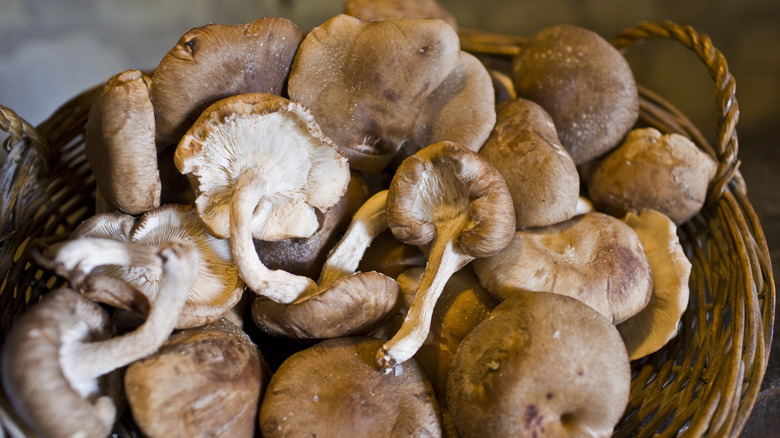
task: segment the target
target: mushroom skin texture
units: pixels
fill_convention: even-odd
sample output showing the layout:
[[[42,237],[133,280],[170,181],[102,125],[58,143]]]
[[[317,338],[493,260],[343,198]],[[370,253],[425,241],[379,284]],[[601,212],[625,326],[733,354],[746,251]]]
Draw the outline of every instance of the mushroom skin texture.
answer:
[[[270,379],[271,371],[264,358],[247,334],[225,318],[210,324],[177,332],[166,341],[157,352],[130,365],[125,373],[124,382],[125,391],[134,421],[147,437],[254,437],[260,400]]]
[[[614,148],[636,123],[639,113],[639,101],[638,92],[631,68],[622,54],[597,33],[578,26],[561,24],[545,27],[530,36],[512,62],[512,76],[518,97],[531,100],[542,106],[550,115],[554,121],[560,140],[577,165],[595,158]]]
[[[625,347],[617,330],[608,320],[588,306],[573,298],[551,293],[533,293],[523,292],[505,300],[463,340],[452,362],[447,384],[447,404],[453,415],[458,432],[464,438],[509,436],[520,437],[554,436],[559,437],[609,437],[621,418],[629,399],[631,371]]]
[[[128,70],[111,77],[95,95],[90,108],[85,137],[85,154],[95,178],[106,211],[116,210],[130,214],[139,214],[160,206],[162,185],[158,167],[154,112],[142,71]]]
[[[628,212],[644,209],[654,209],[669,217],[678,225],[687,221],[700,211],[705,201],[709,183],[716,174],[717,166],[715,160],[699,148],[688,138],[679,134],[663,134],[655,128],[633,129],[621,145],[602,158],[588,164],[583,172],[589,196],[597,209],[621,218]]]
[[[386,213],[389,226],[395,237],[407,244],[425,247],[428,254],[428,264],[419,284],[417,295],[399,331],[377,352],[377,360],[388,373],[414,355],[427,338],[435,305],[448,279],[473,260],[496,255],[512,242],[516,220],[510,192],[500,173],[480,155],[455,142],[440,142],[424,148],[402,162],[389,186]]]
[[[405,157],[432,143],[445,140],[458,142],[473,150],[478,150],[487,138],[495,122],[494,93],[490,75],[477,58],[460,50],[458,35],[451,26],[438,19],[402,19],[371,22],[342,14],[313,29],[302,41],[291,69],[288,88],[291,99],[309,107],[323,130],[349,159],[351,168],[378,174],[400,153]]]
[[[505,179],[513,198],[518,228],[545,226],[565,221],[573,217],[576,211],[580,190],[580,176],[573,160],[567,151],[561,146],[552,119],[541,106],[527,99],[518,99],[501,104],[497,113],[497,123],[491,135],[479,153],[495,166]]]
[[[314,280],[279,269],[271,270],[262,263],[254,245],[254,239],[271,241],[311,236],[319,227],[316,211],[323,212],[339,202],[348,188],[350,170],[346,159],[331,140],[323,134],[311,113],[302,105],[272,94],[254,93],[234,96],[218,101],[203,112],[177,146],[175,161],[177,168],[189,178],[197,194],[195,205],[201,219],[212,233],[221,238],[229,237],[240,276],[251,290],[279,302],[290,303],[302,295],[314,293],[318,288]]]
[[[194,208],[188,205],[169,204],[147,212],[138,218],[129,215],[104,213],[92,216],[77,227],[71,235],[71,240],[99,238],[116,241],[129,251],[145,251],[150,262],[137,260],[131,264],[117,265],[108,265],[91,269],[82,263],[82,273],[89,274],[90,282],[79,288],[85,293],[96,293],[102,277],[114,277],[138,290],[142,295],[151,301],[157,295],[162,277],[161,265],[153,262],[155,252],[167,242],[174,239],[192,240],[199,255],[198,276],[175,328],[195,327],[217,321],[230,311],[240,300],[243,294],[244,283],[239,276],[230,248],[230,241],[212,236],[200,220]],[[69,253],[56,255],[59,260],[70,258],[85,261],[83,257]],[[120,305],[120,307],[130,310],[138,309]],[[78,282],[69,272],[67,277]],[[106,302],[117,307],[118,302]],[[97,256],[96,261],[101,263],[105,262]]]
[[[412,361],[406,366],[402,375],[390,376],[378,369],[374,360],[374,354],[381,345],[381,340],[358,337],[342,337],[322,341],[289,357],[281,365],[272,377],[261,405],[259,418],[260,428],[264,438],[292,436],[365,436],[388,437],[415,436],[442,437],[440,413],[430,382],[420,367]]]
[[[677,227],[670,218],[657,211],[646,209],[636,213],[630,212],[622,219],[636,231],[648,256],[654,279],[652,294],[647,306],[637,314],[617,325],[619,331],[626,345],[630,360],[635,360],[657,351],[677,335],[681,319],[687,307],[689,299],[689,281],[692,265],[685,255],[677,234]]]
[[[497,255],[475,261],[473,265],[482,285],[501,301],[521,292],[552,292],[577,298],[596,310],[613,323],[619,323],[640,312],[650,300],[654,280],[648,257],[636,232],[621,220],[600,212],[591,212],[573,218],[568,221],[546,227],[518,230],[509,246]]]
[[[42,299],[16,320],[3,346],[2,357],[2,378],[3,386],[14,409],[26,424],[42,436],[53,437],[107,437],[116,419],[121,395],[121,377],[112,376],[113,372],[156,351],[171,333],[191,287],[195,281],[198,256],[189,242],[173,241],[163,246],[157,254],[161,261],[163,276],[161,288],[143,324],[129,333],[114,337],[110,330],[111,322],[106,311],[97,304],[70,289],[63,288],[47,293]]]
[[[371,21],[399,19],[404,18],[434,18],[443,20],[457,31],[458,27],[455,17],[440,4],[434,0],[346,0],[344,6],[345,14],[358,18]]]
[[[293,58],[303,35],[301,30],[292,22],[284,18],[264,17],[250,23],[230,25],[210,24],[189,30],[163,58],[153,74],[149,92],[153,104],[158,137],[171,144],[176,144],[203,110],[213,103],[229,96],[247,93],[261,93],[282,94]]]

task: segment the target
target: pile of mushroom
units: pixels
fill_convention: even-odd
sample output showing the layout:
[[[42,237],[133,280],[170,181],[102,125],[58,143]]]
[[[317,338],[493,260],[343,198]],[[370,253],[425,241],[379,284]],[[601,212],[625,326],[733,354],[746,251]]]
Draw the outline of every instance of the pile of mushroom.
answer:
[[[2,352],[2,382],[19,419],[41,436],[108,436],[124,405],[146,436],[325,436],[533,436],[560,432],[608,435],[619,421],[628,400],[631,363],[662,348],[676,333],[688,303],[689,264],[675,230],[700,210],[715,163],[682,135],[666,135],[638,125],[638,94],[631,71],[623,56],[596,33],[573,26],[550,26],[529,37],[505,73],[489,69],[475,56],[460,49],[457,21],[434,1],[346,0],[345,11],[306,33],[284,18],[262,18],[243,25],[211,24],[188,31],[149,75],[132,69],[110,78],[94,99],[87,126],[85,150],[97,182],[96,212],[67,239],[42,252],[37,260],[68,282],[68,287],[49,292],[16,322]],[[63,393],[52,407],[41,394],[52,389]],[[668,176],[661,190],[644,175]],[[291,346],[274,352],[268,339]],[[111,331],[131,321],[124,335]]]

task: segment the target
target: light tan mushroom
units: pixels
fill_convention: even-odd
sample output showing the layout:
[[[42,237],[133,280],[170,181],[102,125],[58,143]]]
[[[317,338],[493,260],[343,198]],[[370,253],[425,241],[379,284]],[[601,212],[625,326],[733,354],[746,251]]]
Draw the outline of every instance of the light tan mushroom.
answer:
[[[663,134],[653,127],[632,130],[622,144],[603,158],[588,164],[583,172],[589,196],[597,209],[621,218],[629,211],[646,208],[656,210],[671,218],[677,225],[682,224],[698,213],[704,204],[709,183],[716,173],[717,165],[714,159],[700,149],[688,138],[678,134]]]
[[[105,201],[105,211],[119,211],[130,214],[139,214],[160,206],[162,185],[158,167],[154,112],[142,71],[128,70],[111,77],[94,97],[90,109],[85,138],[85,153],[95,178],[100,197],[99,201]]]
[[[162,284],[144,323],[132,332],[113,338],[110,330],[111,322],[107,312],[102,307],[70,289],[58,289],[45,294],[42,299],[16,320],[3,346],[2,357],[2,383],[11,404],[18,415],[31,429],[42,436],[53,437],[107,437],[118,415],[121,404],[121,378],[114,371],[154,352],[170,335],[191,287],[195,280],[198,257],[191,244],[178,241],[168,243],[157,253],[163,273]],[[105,260],[109,263],[118,263],[118,260]],[[100,251],[98,245],[92,251]]]
[[[279,302],[290,303],[303,294],[312,294],[318,289],[314,280],[282,270],[270,270],[262,263],[252,240],[274,240],[311,236],[319,226],[316,210],[324,211],[336,204],[345,193],[351,176],[347,161],[330,139],[323,134],[310,112],[301,105],[272,94],[257,93],[234,96],[217,102],[204,111],[178,145],[175,155],[176,167],[189,178],[197,194],[195,204],[199,215],[211,232],[217,236],[230,239],[233,255],[242,278],[251,290]]]
[[[309,107],[323,130],[349,159],[351,168],[374,173],[382,172],[403,148],[401,159],[432,143],[444,140],[459,142],[475,152],[482,146],[495,122],[494,97],[491,79],[485,68],[475,57],[460,50],[458,34],[442,20],[404,19],[370,22],[342,14],[329,20],[309,33],[301,44],[291,69],[288,88],[291,99]]]
[[[577,298],[595,309],[613,323],[618,323],[636,314],[644,308],[650,299],[653,286],[653,277],[647,255],[636,232],[623,221],[600,212],[591,212],[562,223],[546,227],[518,230],[513,240],[505,250],[492,257],[476,260],[473,266],[482,284],[499,300],[504,300],[515,294],[523,292],[552,292]]]
[[[342,337],[323,341],[289,357],[282,364],[272,377],[261,405],[259,420],[262,437],[269,438],[292,436],[347,436],[352,437],[415,436],[442,437],[438,405],[428,378],[414,361],[410,361],[399,376],[387,375],[377,368],[373,356],[383,341],[369,338]]]
[[[144,305],[140,298],[135,298],[132,291],[121,292],[125,284],[136,290],[149,300],[153,300],[157,295],[162,281],[162,270],[154,255],[163,246],[171,240],[184,239],[192,241],[199,256],[198,275],[176,324],[177,328],[193,327],[216,321],[226,315],[240,300],[243,293],[244,283],[240,278],[227,239],[216,238],[208,232],[191,206],[169,204],[148,212],[137,219],[129,215],[115,214],[99,214],[91,217],[77,227],[71,235],[71,245],[56,252],[54,261],[60,274],[69,279],[72,285],[93,298],[121,308],[144,313]],[[78,245],[75,240],[96,238],[112,240],[111,246],[118,257],[124,257],[123,252],[132,256],[134,260],[124,263],[109,265],[110,256],[105,252],[89,253],[94,250],[91,244]],[[72,266],[73,260],[79,260],[79,266]],[[101,245],[108,249],[108,241]],[[116,278],[119,282],[112,282],[109,278]]]
[[[345,13],[351,16],[372,21],[397,19],[406,18],[431,18],[440,19],[452,26],[457,32],[458,27],[455,17],[440,4],[434,0],[346,0],[344,6]]]
[[[509,189],[498,171],[480,155],[456,143],[441,142],[426,147],[404,161],[398,169],[389,187],[386,213],[389,226],[396,238],[408,244],[426,247],[429,253],[427,267],[421,279],[416,297],[402,326],[377,354],[377,360],[388,373],[414,355],[427,338],[435,305],[448,279],[456,272],[475,259],[494,256],[511,242],[515,228],[515,216]]]
[[[575,215],[580,193],[580,176],[573,160],[569,154],[560,144],[553,121],[540,105],[526,99],[518,99],[506,102],[499,107],[496,126],[485,144],[480,150],[480,154],[496,167],[506,181],[513,199],[518,228],[546,226],[570,219]]]
[[[605,153],[616,146],[635,124],[639,114],[639,103],[638,92],[631,68],[622,54],[597,33],[578,26],[561,24],[545,27],[528,38],[512,62],[512,75],[518,97],[531,100],[542,106],[553,119],[563,146],[571,155],[577,166]]]
[[[689,298],[689,279],[692,265],[685,255],[676,232],[677,228],[673,222],[663,214],[654,210],[642,210],[637,214],[629,212],[623,220],[635,230],[647,254],[654,278],[652,294],[647,306],[641,312],[616,325],[626,345],[630,360],[635,360],[657,351],[677,335],[681,318],[687,307]]]
[[[453,360],[447,387],[447,404],[453,415],[458,432],[463,438],[500,437],[609,437],[620,420],[628,403],[631,383],[631,370],[625,348],[617,329],[604,317],[576,299],[552,293],[526,293],[517,294],[503,302],[463,340]]]
[[[210,437],[217,436],[250,438],[255,436],[259,404],[271,375],[270,368],[248,335],[227,320],[223,319],[201,327],[187,329],[173,334],[155,353],[132,364],[127,368],[124,379],[124,386],[133,419],[146,437]]]
[[[203,110],[213,103],[229,96],[248,93],[262,93],[281,94],[294,56],[303,35],[295,24],[285,18],[265,17],[246,24],[227,25],[211,24],[189,30],[163,58],[153,74],[149,92],[154,108],[157,134],[167,143],[176,144]]]

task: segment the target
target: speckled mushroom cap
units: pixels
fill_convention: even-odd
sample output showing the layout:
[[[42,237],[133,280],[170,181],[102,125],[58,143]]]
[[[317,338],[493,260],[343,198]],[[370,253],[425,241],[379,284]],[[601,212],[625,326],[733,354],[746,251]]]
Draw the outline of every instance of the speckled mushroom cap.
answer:
[[[346,0],[344,6],[345,13],[351,16],[372,21],[406,18],[435,18],[440,19],[446,22],[456,30],[458,29],[457,23],[455,17],[440,4],[434,0]]]
[[[269,17],[258,19],[250,23],[233,25],[211,24],[191,29],[181,37],[177,44],[164,56],[153,75],[150,90],[159,137],[171,144],[176,144],[200,113],[213,102],[232,95],[259,92],[282,94],[291,63],[303,35],[300,29],[292,22],[283,18]]]
[[[378,173],[386,167],[402,147],[406,156],[425,146],[443,140],[456,141],[473,150],[479,149],[495,123],[494,96],[491,78],[484,67],[475,57],[460,50],[458,35],[449,25],[439,19],[404,19],[370,22],[342,14],[313,29],[302,42],[290,72],[289,91],[291,99],[309,107],[326,135],[332,139],[349,159],[352,168]]]
[[[579,165],[605,153],[616,146],[638,120],[639,104],[638,92],[631,68],[621,53],[595,32],[574,25],[554,25],[542,29],[530,36],[512,62],[512,76],[518,97],[529,99],[541,105],[553,117],[561,143]]]
[[[285,360],[272,377],[261,405],[259,420],[263,438],[291,436],[415,436],[442,437],[438,405],[427,377],[414,361],[406,362],[402,375],[386,375],[374,363],[374,353],[383,344],[381,340],[356,337],[343,337],[323,341],[297,353]]]
[[[141,72],[137,70],[128,70],[111,77],[96,94],[90,107],[85,140],[85,153],[96,180],[97,187],[109,211],[118,211],[130,214],[140,214],[160,206],[162,186],[158,166],[154,113],[147,85]]]
[[[576,211],[580,190],[580,176],[573,160],[570,155],[561,145],[552,119],[541,106],[527,99],[505,101],[498,109],[496,126],[480,152],[503,176],[510,190],[514,204],[518,228],[546,226],[573,218]]]
[[[628,403],[631,383],[631,369],[624,345],[616,328],[605,318],[593,309],[573,298],[550,293],[526,293],[514,296],[499,304],[487,318],[465,337],[454,357],[448,378],[447,391],[447,406],[451,410],[459,435],[464,438],[521,437],[609,437],[622,417]]]
[[[240,301],[245,283],[240,278],[230,250],[229,241],[212,236],[201,222],[192,206],[169,204],[146,213],[139,218],[121,214],[98,214],[88,219],[74,230],[71,238],[103,238],[146,246],[153,253],[169,240],[178,238],[192,241],[199,256],[199,262],[197,279],[187,299],[176,326],[182,328],[197,326],[218,320]],[[125,281],[152,301],[157,295],[163,273],[158,266],[112,266],[101,266],[92,272],[92,276],[111,276]]]
[[[647,255],[636,232],[623,221],[600,212],[590,212],[556,225],[518,230],[513,240],[505,250],[495,256],[474,261],[473,266],[482,284],[500,301],[524,291],[537,292],[552,292],[577,298],[595,309],[613,323],[618,323],[636,314],[646,306],[652,293],[653,277]]]

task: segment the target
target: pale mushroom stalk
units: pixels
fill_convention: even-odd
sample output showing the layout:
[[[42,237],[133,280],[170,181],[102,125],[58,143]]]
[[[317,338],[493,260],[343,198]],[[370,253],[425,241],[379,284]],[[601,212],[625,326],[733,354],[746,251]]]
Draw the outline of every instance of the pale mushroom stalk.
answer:
[[[198,255],[191,245],[183,242],[171,242],[160,249],[159,254],[162,265],[162,278],[158,294],[151,304],[145,323],[133,332],[103,341],[77,344],[61,358],[63,368],[71,379],[77,381],[86,381],[108,373],[114,370],[153,353],[167,338],[173,330],[191,288],[197,278]]]
[[[382,232],[388,228],[386,214],[387,190],[383,190],[370,197],[356,212],[347,230],[342,238],[330,252],[323,267],[317,283],[322,288],[326,288],[340,278],[351,274],[355,272],[366,250],[374,239]]]
[[[231,208],[230,220],[231,224],[231,245],[239,272],[249,288],[255,291],[262,291],[262,294],[280,303],[291,303],[300,296],[315,293],[318,288],[316,283],[310,278],[293,274],[283,270],[272,270],[267,268],[260,259],[253,242],[251,226],[252,216],[252,207],[257,206],[262,198],[267,192],[267,182],[260,169],[252,168],[245,171],[238,179],[236,183],[234,199]]]
[[[424,343],[430,329],[430,324],[435,306],[449,278],[469,263],[476,258],[463,252],[452,238],[454,233],[461,229],[461,225],[437,227],[437,236],[431,249],[428,265],[438,267],[434,269],[426,269],[421,278],[414,301],[408,312],[403,325],[392,339],[385,343],[380,352],[379,362],[388,372],[394,366],[412,357]]]
[[[64,276],[75,286],[80,285],[85,276],[99,266],[112,265],[142,267],[151,273],[158,274],[162,271],[162,263],[160,258],[157,254],[157,249],[151,246],[102,238],[83,238],[71,240],[57,248],[54,263],[54,269],[60,275]]]

